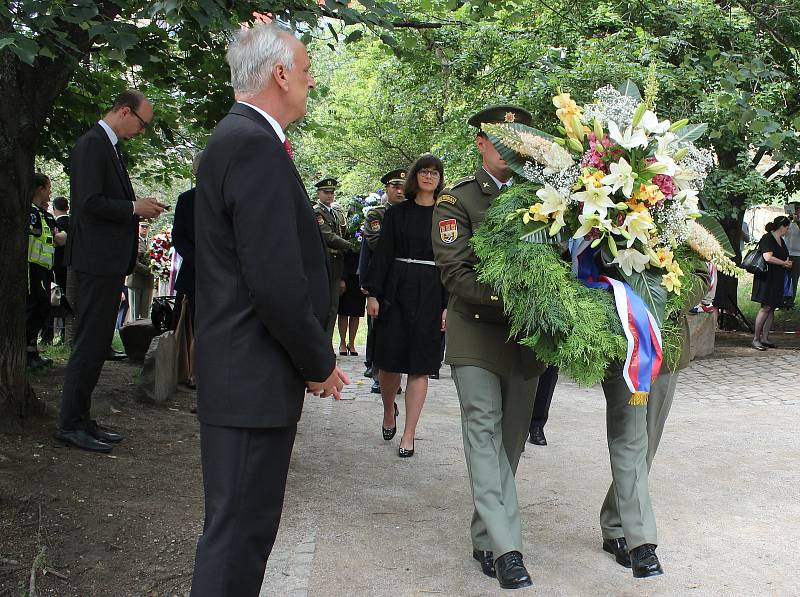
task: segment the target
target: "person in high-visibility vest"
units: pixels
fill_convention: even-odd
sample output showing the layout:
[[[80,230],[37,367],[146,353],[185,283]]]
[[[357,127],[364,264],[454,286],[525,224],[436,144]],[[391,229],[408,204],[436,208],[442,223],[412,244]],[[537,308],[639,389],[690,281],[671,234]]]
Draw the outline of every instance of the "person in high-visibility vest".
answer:
[[[38,337],[50,313],[50,287],[54,262],[55,245],[62,246],[66,241],[66,233],[58,230],[54,217],[47,210],[49,205],[51,190],[51,182],[47,176],[37,172],[33,177],[31,206],[28,230],[28,292],[26,306],[26,314],[27,366],[32,369],[52,365],[52,360],[40,357],[38,346]]]

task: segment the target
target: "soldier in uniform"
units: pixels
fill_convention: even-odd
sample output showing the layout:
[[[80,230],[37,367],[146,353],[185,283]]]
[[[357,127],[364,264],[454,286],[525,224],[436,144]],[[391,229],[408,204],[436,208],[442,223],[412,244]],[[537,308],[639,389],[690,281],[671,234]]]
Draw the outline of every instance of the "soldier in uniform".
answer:
[[[50,291],[54,263],[55,245],[62,246],[66,243],[66,233],[58,230],[54,217],[47,211],[51,192],[51,182],[46,175],[38,173],[33,176],[33,190],[28,231],[28,293],[26,303],[26,333],[27,345],[26,349],[27,365],[31,369],[51,365],[53,361],[41,357],[38,350],[38,336],[46,324],[50,313],[51,302]]]
[[[324,178],[315,184],[317,191],[317,200],[313,208],[328,250],[331,264],[331,306],[328,323],[328,333],[331,340],[338,315],[339,296],[345,291],[343,278],[344,264],[344,254],[353,250],[353,245],[345,238],[347,227],[346,216],[337,206],[333,206],[335,191],[338,186],[338,181],[333,178]]]
[[[539,375],[545,368],[532,351],[510,338],[509,322],[504,314],[502,298],[494,288],[478,282],[475,270],[477,259],[470,245],[470,238],[484,219],[486,210],[505,187],[511,184],[512,173],[488,138],[480,129],[481,124],[512,121],[529,124],[532,116],[526,110],[513,106],[497,106],[481,111],[469,119],[469,124],[478,128],[476,144],[482,156],[482,164],[474,175],[457,181],[438,196],[434,213],[432,235],[436,265],[440,268],[443,283],[449,294],[447,330],[448,346],[446,361],[451,367],[461,407],[464,450],[470,477],[474,506],[471,528],[473,556],[480,564],[484,575],[496,576],[502,588],[520,588],[533,584],[523,562],[520,518],[514,477],[527,435]]]
[[[367,242],[362,244],[359,265],[360,281],[362,286],[373,252],[377,246],[382,226],[383,218],[387,208],[405,201],[404,189],[406,169],[396,169],[387,173],[380,179],[385,188],[384,202],[368,209],[365,214],[365,219],[363,227],[364,237]],[[372,360],[374,348],[374,330],[372,318],[367,314],[368,332],[366,342],[366,367],[365,376],[372,377],[373,382],[370,392],[380,394],[380,386],[378,372],[372,367]]]

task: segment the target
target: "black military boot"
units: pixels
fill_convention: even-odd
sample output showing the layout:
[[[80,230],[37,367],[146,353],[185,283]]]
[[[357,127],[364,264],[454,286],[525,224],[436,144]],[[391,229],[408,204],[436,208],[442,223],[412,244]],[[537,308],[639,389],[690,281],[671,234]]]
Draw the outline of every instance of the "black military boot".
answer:
[[[663,574],[663,570],[655,553],[656,545],[650,544],[644,544],[630,550],[630,556],[633,575],[636,578],[645,578]]]

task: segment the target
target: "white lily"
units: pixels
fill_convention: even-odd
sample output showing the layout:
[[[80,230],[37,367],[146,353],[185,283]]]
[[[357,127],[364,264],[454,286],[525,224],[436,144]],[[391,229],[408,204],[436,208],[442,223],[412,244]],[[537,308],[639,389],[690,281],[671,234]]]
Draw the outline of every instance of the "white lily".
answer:
[[[616,202],[609,197],[612,191],[610,186],[595,186],[594,179],[590,178],[587,181],[586,191],[578,192],[572,195],[573,199],[583,204],[582,212],[584,216],[595,213],[602,219],[606,218],[608,212],[608,208],[612,208],[616,206]]]
[[[617,124],[609,119],[608,124],[609,137],[619,145],[629,150],[639,147],[646,147],[648,144],[648,140],[644,132],[641,128],[634,129],[630,126],[626,128],[625,132],[621,133]]]
[[[698,204],[698,190],[688,189],[689,188],[680,190],[675,196],[674,199],[683,203],[688,216],[700,215],[700,212]]]
[[[618,264],[625,274],[629,276],[632,275],[632,271],[643,272],[650,260],[648,256],[635,249],[628,249],[619,250],[612,263]]]
[[[638,125],[651,133],[657,134],[666,133],[669,129],[671,125],[671,121],[666,120],[659,122],[658,118],[654,112],[647,110],[644,113]]]
[[[656,167],[660,170],[659,174],[663,174],[673,177],[678,167],[674,159],[665,153],[662,154],[657,152],[655,154],[656,161],[648,167],[653,171],[652,167],[659,163],[661,165]]]
[[[667,154],[671,148],[674,142],[677,137],[673,132],[667,132],[657,137],[657,144],[656,154]]]
[[[650,236],[649,231],[655,228],[652,218],[647,210],[632,212],[627,215],[621,227],[628,232],[629,236],[627,242],[627,247],[630,248],[637,239],[646,247]]]
[[[672,176],[674,184],[681,190],[688,190],[692,188],[692,181],[698,178],[698,174],[694,171],[690,169],[677,166],[676,171]]]
[[[610,173],[600,180],[605,185],[611,185],[613,193],[621,188],[626,198],[631,197],[636,176],[633,172],[632,167],[622,156],[617,163],[612,163],[609,165]]]
[[[573,236],[573,238],[582,238],[591,232],[595,228],[601,231],[611,232],[613,229],[613,225],[610,219],[602,219],[596,214],[589,214],[587,215],[581,214],[577,217],[581,225],[576,231]]]
[[[550,228],[549,233],[553,237],[565,224],[564,217],[567,206],[566,200],[555,188],[548,184],[542,188],[537,190],[536,194],[542,201],[539,213],[550,216],[554,221]]]

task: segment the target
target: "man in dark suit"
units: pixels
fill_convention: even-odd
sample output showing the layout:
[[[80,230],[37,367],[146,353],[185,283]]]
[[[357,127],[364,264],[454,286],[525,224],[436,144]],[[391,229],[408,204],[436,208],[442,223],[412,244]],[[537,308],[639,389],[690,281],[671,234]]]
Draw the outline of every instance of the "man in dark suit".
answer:
[[[77,278],[77,300],[74,306],[76,325],[71,354],[67,365],[61,403],[59,427],[55,435],[57,439],[85,450],[107,452],[123,439],[121,435],[98,425],[91,417],[91,396],[112,342],[121,289],[125,275],[132,271],[137,253],[139,218],[154,218],[163,211],[164,206],[153,199],[136,200],[118,141],[134,137],[144,131],[153,115],[153,107],[139,91],[128,90],[118,96],[109,112],[91,129],[78,140],[72,153],[70,167],[70,188],[72,213],[65,254],[70,278]]]
[[[215,129],[204,152],[195,195],[197,324],[195,352],[205,505],[204,529],[197,548],[191,596],[257,597],[280,520],[289,461],[306,388],[316,395],[338,395],[347,378],[337,366],[326,326],[330,303],[330,272],[325,245],[304,186],[292,160],[291,149],[283,130],[305,114],[308,93],[314,84],[305,47],[290,31],[271,25],[261,24],[240,32],[226,54],[237,103]]]

